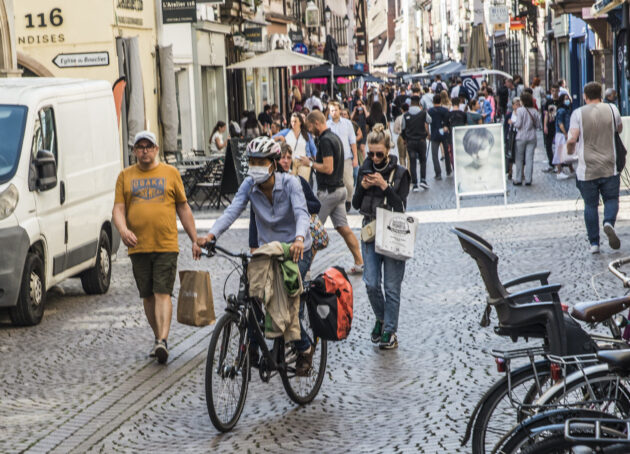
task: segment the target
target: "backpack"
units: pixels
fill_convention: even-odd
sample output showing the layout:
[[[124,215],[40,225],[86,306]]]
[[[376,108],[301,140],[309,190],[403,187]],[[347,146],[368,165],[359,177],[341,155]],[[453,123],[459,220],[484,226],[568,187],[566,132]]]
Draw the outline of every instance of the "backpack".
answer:
[[[439,81],[436,85],[435,93],[438,94],[440,94],[444,89],[444,87],[442,83],[440,82]]]
[[[350,333],[353,315],[353,291],[352,286],[345,271],[339,267],[331,267],[321,274],[310,283],[306,303],[310,322],[314,335],[322,339],[333,341],[338,341],[347,338]]]

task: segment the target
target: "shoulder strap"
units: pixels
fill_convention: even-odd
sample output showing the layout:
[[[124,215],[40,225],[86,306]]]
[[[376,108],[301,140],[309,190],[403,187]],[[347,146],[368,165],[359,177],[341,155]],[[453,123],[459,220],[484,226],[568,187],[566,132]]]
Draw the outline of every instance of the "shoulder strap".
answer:
[[[616,120],[613,107],[609,103],[609,107],[611,111],[612,119],[612,127],[613,137],[614,139],[617,130],[616,127]],[[615,153],[616,156],[616,152],[617,153],[615,140],[613,140],[613,145]]]

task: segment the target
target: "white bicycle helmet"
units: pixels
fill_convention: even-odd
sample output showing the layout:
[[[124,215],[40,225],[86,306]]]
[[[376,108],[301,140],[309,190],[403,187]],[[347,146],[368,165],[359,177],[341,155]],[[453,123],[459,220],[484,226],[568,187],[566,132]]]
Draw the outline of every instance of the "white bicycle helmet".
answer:
[[[250,141],[247,147],[247,154],[249,158],[268,158],[272,160],[278,160],[281,156],[281,149],[279,143],[266,136],[260,136]]]

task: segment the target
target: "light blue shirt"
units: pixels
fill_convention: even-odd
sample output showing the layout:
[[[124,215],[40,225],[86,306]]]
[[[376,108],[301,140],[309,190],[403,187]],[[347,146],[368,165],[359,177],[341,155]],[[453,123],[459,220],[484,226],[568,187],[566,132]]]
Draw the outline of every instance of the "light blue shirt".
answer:
[[[306,152],[309,157],[315,158],[317,153],[317,149],[311,134],[308,132],[308,140],[306,143]],[[287,128],[282,130],[278,133],[272,136],[272,138],[282,137],[286,137],[293,129]],[[295,150],[291,150],[294,152],[295,154]]]
[[[256,218],[256,225],[258,232],[258,244],[263,245],[275,241],[292,243],[298,235],[304,237],[304,251],[310,250],[312,242],[310,232],[310,216],[307,209],[306,200],[299,180],[294,176],[284,173],[275,173],[275,182],[272,194],[272,204],[251,177],[247,177],[241,185],[232,202],[219,219],[214,224],[209,233],[213,234],[217,239],[234,223],[250,202]]]
[[[356,143],[356,136],[352,122],[348,119],[341,117],[337,123],[331,119],[327,121],[328,128],[340,138],[344,149],[344,160],[353,159],[353,153],[351,149],[351,145]]]

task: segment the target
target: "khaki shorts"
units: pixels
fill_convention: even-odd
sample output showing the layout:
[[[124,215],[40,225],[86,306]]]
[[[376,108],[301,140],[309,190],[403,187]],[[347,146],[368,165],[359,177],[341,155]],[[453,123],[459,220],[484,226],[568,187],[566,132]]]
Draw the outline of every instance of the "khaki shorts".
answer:
[[[133,273],[139,293],[141,298],[148,298],[156,294],[163,294],[172,295],[174,285],[176,277],[178,252],[156,252],[154,253],[136,253],[129,256],[132,262]]]
[[[323,225],[329,216],[331,218],[334,228],[348,226],[345,204],[347,196],[345,187],[340,187],[332,192],[317,190],[317,197],[321,204],[321,207],[318,215]]]
[[[353,159],[345,159],[344,163],[343,182],[347,192],[346,199],[347,202],[351,202],[353,197],[354,189],[354,182],[353,163]]]

